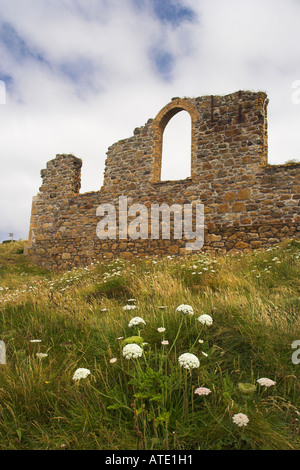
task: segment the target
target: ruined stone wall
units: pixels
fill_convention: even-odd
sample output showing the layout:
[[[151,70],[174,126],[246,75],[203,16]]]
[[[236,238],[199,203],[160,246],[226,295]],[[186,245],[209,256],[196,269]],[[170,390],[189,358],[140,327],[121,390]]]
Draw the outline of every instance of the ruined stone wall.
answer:
[[[300,233],[300,164],[270,166],[267,162],[267,95],[261,92],[240,91],[226,96],[208,96],[193,98],[175,98],[142,127],[134,129],[134,136],[116,143],[108,148],[103,185],[99,191],[80,194],[81,160],[71,155],[57,155],[41,173],[43,181],[39,194],[33,199],[29,239],[24,252],[36,263],[47,268],[61,270],[87,264],[98,258],[118,256],[130,257],[147,254],[185,254],[185,240],[118,239],[99,240],[95,232],[100,219],[96,214],[97,206],[108,203],[118,206],[119,196],[127,196],[128,204],[141,203],[148,207],[152,204],[203,204],[205,209],[205,251],[226,252],[269,246],[287,238],[298,237]],[[192,131],[191,148],[191,177],[177,181],[160,181],[163,132],[172,117],[183,109],[190,114]]]

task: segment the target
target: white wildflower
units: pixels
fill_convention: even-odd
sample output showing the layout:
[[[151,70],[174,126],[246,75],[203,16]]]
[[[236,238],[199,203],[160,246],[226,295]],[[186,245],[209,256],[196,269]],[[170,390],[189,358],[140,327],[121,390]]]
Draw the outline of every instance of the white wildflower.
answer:
[[[39,358],[44,358],[48,356],[48,354],[46,353],[36,353],[36,356]]]
[[[90,376],[90,370],[85,368],[78,368],[75,372],[73,376],[73,380],[76,381],[81,380],[79,379],[86,378],[89,374]]]
[[[258,385],[269,387],[273,386],[277,383],[276,382],[270,379],[266,378],[261,378],[256,381],[260,384]]]
[[[108,361],[111,363],[115,363],[117,360],[117,358],[112,358]]]
[[[141,347],[134,343],[130,343],[132,344],[127,344],[123,349],[123,355],[125,358],[126,359],[135,359],[141,357],[143,353],[143,351]]]
[[[30,342],[34,343],[41,342],[41,340],[37,339],[33,339],[35,340],[30,340]]]
[[[213,321],[212,317],[210,315],[204,314],[200,316],[199,315],[198,320],[199,322],[205,325],[212,325]]]
[[[193,309],[190,305],[182,304],[176,308],[177,313],[178,312],[180,312],[187,315],[192,315],[194,314],[194,310]]]
[[[160,343],[163,345],[169,345],[169,341],[168,340],[164,340]]]
[[[237,413],[239,414],[235,414],[232,419],[235,424],[240,427],[245,426],[247,426],[249,419],[246,414],[241,413]]]
[[[202,354],[206,357],[208,357],[208,354],[202,351]]]
[[[135,305],[125,305],[123,308],[123,310],[132,310],[137,309],[137,306]]]
[[[140,324],[146,324],[146,322],[140,317],[135,317],[131,319],[128,325],[131,329],[132,326],[136,326]]]
[[[200,365],[199,359],[194,355],[190,353],[183,353],[178,359],[180,366],[181,366],[186,369],[189,369],[198,368]]]
[[[166,330],[167,329],[163,327],[159,327],[158,329],[157,327],[157,331],[161,333],[165,332]]]
[[[211,393],[211,390],[205,387],[200,387],[196,389],[195,389],[194,393],[200,395],[207,395]]]

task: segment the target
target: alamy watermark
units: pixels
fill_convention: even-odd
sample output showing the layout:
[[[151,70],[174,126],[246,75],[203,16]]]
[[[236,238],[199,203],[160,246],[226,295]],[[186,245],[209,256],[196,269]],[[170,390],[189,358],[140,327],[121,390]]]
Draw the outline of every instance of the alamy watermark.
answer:
[[[97,216],[102,217],[102,219],[97,225],[96,231],[98,238],[102,240],[109,239],[116,240],[114,239],[126,240],[149,239],[154,240],[163,239],[168,240],[172,239],[177,240],[181,239],[186,240],[186,250],[198,250],[202,248],[204,244],[204,208],[203,204],[192,203],[186,204],[174,204],[170,206],[166,204],[149,204],[150,208],[143,204],[137,203],[128,206],[128,200],[127,196],[119,196],[118,206],[108,203],[99,205],[96,212]]]
[[[6,86],[4,81],[0,80],[0,104],[6,104]]]
[[[1,340],[0,343],[0,364],[6,364],[6,347],[5,342]]]
[[[300,104],[300,80],[294,80],[291,86],[294,91],[292,94],[291,99],[293,104]]]
[[[292,354],[292,360],[293,364],[299,364],[300,362],[300,340],[296,340],[291,344],[292,349],[296,349],[296,351]],[[299,348],[297,349],[295,348]]]

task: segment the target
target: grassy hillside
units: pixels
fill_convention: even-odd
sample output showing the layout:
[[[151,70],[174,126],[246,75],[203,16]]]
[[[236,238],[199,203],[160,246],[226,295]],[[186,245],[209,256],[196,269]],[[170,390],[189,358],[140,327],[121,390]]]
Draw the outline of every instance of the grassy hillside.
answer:
[[[162,260],[150,258],[133,262],[120,260],[108,261],[59,275],[40,270],[23,257],[21,243],[0,245],[0,339],[6,343],[6,364],[0,365],[0,449],[156,449],[300,449],[299,421],[300,417],[299,354],[292,347],[293,342],[300,339],[300,242],[292,241],[271,249],[250,254],[214,258],[199,254],[184,258],[169,257]],[[142,356],[128,359],[123,354],[127,343],[136,345],[128,348]],[[194,354],[185,367],[179,365],[184,353]],[[76,380],[75,370],[87,368],[87,376]],[[129,326],[129,321],[140,316],[145,323]],[[261,378],[271,379],[270,386],[261,385],[256,381]],[[176,310],[181,304],[193,307],[185,313]],[[212,318],[212,324],[201,324],[203,314]],[[241,412],[245,420],[238,425]]]

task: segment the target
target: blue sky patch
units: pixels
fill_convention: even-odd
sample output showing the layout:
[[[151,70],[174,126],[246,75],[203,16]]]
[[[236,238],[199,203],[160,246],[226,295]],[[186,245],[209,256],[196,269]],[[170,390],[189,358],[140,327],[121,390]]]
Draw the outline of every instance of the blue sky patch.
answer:
[[[0,34],[0,40],[6,47],[10,53],[16,60],[21,61],[25,59],[32,58],[41,62],[45,62],[43,56],[36,51],[31,49],[26,43],[23,38],[22,38],[11,24],[6,22],[1,25]]]
[[[0,69],[0,80],[4,82],[5,82],[6,87],[11,85],[13,82],[13,78],[12,76],[5,73],[2,73]]]
[[[153,10],[158,19],[163,23],[168,23],[173,26],[177,26],[184,22],[188,21],[190,22],[196,19],[196,13],[190,8],[181,4],[180,0],[133,0],[134,5],[138,8],[143,9],[148,3]]]
[[[171,79],[174,62],[175,61],[174,56],[170,53],[166,51],[160,51],[154,50],[150,55],[153,63],[155,67],[156,71],[163,79],[167,81]]]
[[[158,18],[163,22],[172,24],[173,26],[177,26],[181,23],[187,21],[193,21],[196,16],[195,12],[191,9],[187,7],[180,4],[180,1],[168,0],[152,0],[154,11]]]

